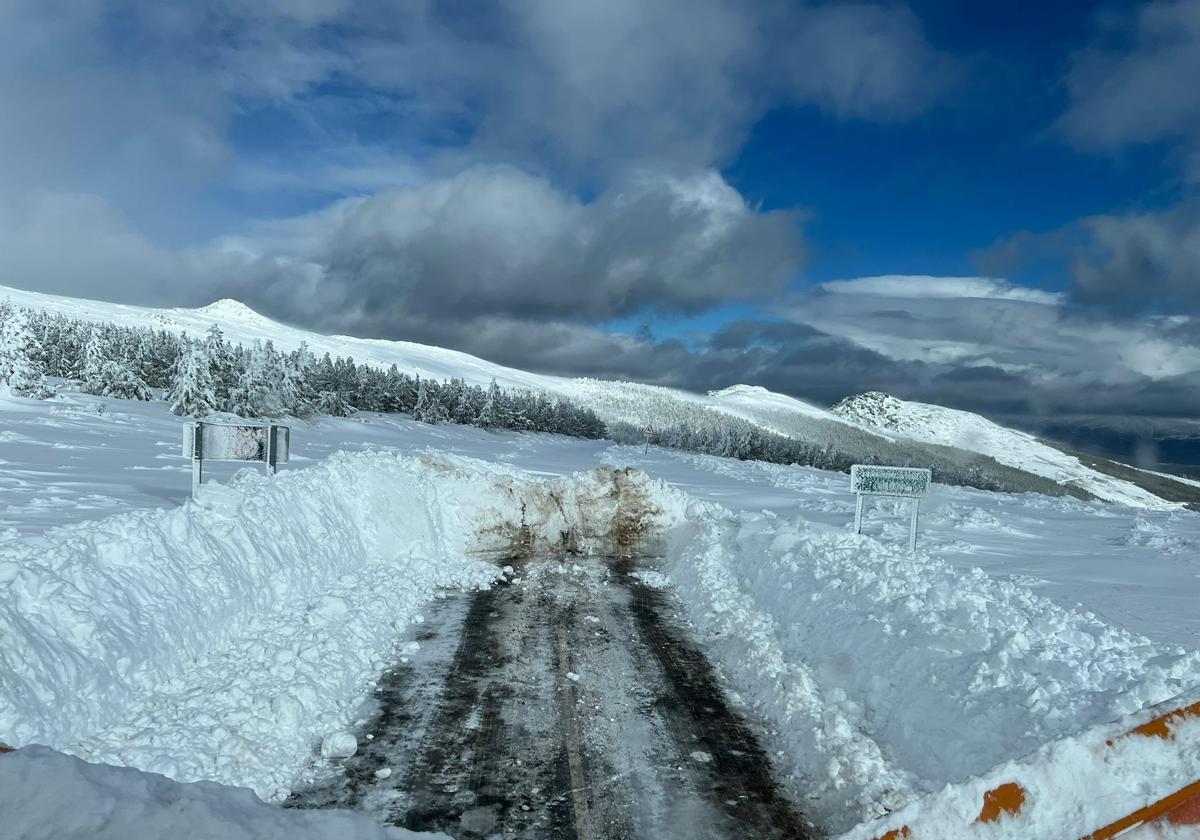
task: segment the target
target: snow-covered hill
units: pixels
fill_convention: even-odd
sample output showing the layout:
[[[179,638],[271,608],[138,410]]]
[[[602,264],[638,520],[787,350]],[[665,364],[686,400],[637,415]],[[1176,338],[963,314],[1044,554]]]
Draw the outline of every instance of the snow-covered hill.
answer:
[[[845,401],[832,411],[757,386],[737,385],[705,394],[628,382],[600,381],[539,374],[493,363],[462,352],[410,342],[321,334],[276,322],[234,300],[224,299],[197,309],[140,307],[32,292],[0,286],[0,300],[73,318],[137,327],[151,326],[200,338],[216,323],[231,341],[246,344],[270,339],[279,350],[290,351],[305,342],[314,353],[353,357],[358,362],[384,367],[394,364],[404,372],[438,379],[459,378],[484,387],[494,379],[503,387],[531,389],[566,396],[594,410],[605,422],[664,428],[696,416],[698,410],[733,416],[773,433],[839,450],[856,459],[869,455],[886,459],[944,465],[959,457],[950,451],[924,453],[913,448],[911,440],[990,456],[1000,463],[1064,484],[1073,484],[1102,499],[1145,507],[1163,506],[1161,498],[1128,482],[1089,470],[1076,459],[1045,446],[1030,435],[1001,427],[976,415],[916,403],[882,402],[872,394]],[[1017,487],[1008,475],[1007,487]]]
[[[905,401],[881,392],[868,392],[841,400],[831,411],[837,416],[881,431],[894,433],[913,440],[955,447],[988,455],[1001,463],[1052,479],[1058,483],[1075,485],[1104,500],[1142,507],[1170,507],[1169,503],[1130,482],[1106,475],[1088,467],[1074,457],[1044,443],[1031,434],[1002,426],[974,413],[918,402]]]

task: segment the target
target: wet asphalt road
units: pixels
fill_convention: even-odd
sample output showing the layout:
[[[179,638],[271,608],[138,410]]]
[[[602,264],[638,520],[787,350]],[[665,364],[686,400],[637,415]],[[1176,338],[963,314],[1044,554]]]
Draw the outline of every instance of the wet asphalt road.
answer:
[[[378,712],[359,735],[359,753],[332,770],[325,781],[293,793],[289,807],[349,807],[376,814],[381,821],[415,830],[442,831],[456,838],[792,838],[802,840],[818,836],[773,779],[769,762],[750,727],[730,705],[710,665],[675,619],[668,595],[642,582],[634,560],[566,557],[514,561],[511,578],[486,591],[450,596],[438,602],[415,637],[421,647],[384,675],[377,689]]]

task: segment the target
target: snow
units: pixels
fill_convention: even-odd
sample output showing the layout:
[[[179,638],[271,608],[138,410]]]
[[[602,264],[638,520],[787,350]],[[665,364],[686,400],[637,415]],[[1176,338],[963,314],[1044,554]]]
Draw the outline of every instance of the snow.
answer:
[[[834,413],[845,419],[921,442],[950,446],[991,456],[999,462],[1066,484],[1073,484],[1101,499],[1132,506],[1165,509],[1176,506],[1129,482],[1103,474],[1082,464],[1078,459],[1040,441],[1033,435],[1001,426],[974,413],[928,404],[901,400],[886,394],[872,392],[845,399],[833,408]]]
[[[709,392],[708,396],[719,406],[729,408],[731,412],[752,421],[756,419],[757,413],[762,410],[780,410],[836,422],[843,420],[828,410],[789,396],[772,392],[760,386],[735,385],[724,389]]]
[[[613,521],[634,511],[664,556],[638,578],[679,598],[700,642],[763,731],[788,786],[825,829],[839,832],[889,809],[929,819],[977,805],[982,783],[1021,768],[1041,802],[1057,788],[1106,790],[1105,767],[1082,763],[1083,748],[1111,721],[1200,685],[1200,515],[1146,497],[1025,436],[963,412],[901,403],[894,429],[876,415],[857,419],[892,434],[970,448],[1121,501],[1123,505],[935,486],[923,504],[918,552],[906,550],[906,507],[884,499],[868,504],[863,536],[852,534],[853,497],[843,474],[536,434],[499,433],[370,414],[293,424],[291,461],[277,477],[214,463],[198,499],[189,502],[189,463],[179,455],[180,423],[161,402],[129,402],[68,392],[53,401],[0,397],[0,740],[22,747],[38,742],[80,758],[164,774],[176,782],[26,748],[0,761],[48,789],[60,784],[100,812],[118,798],[143,803],[128,819],[176,819],[154,791],[188,804],[199,826],[232,815],[229,837],[262,819],[264,837],[277,829],[251,794],[189,783],[202,779],[249,789],[270,802],[349,752],[371,688],[385,665],[418,652],[401,640],[441,591],[484,587],[511,570],[501,558],[515,546],[611,551]],[[704,396],[645,386],[537,377],[432,347],[308,335],[223,300],[203,310],[148,310],[21,293],[13,301],[99,319],[165,325],[202,334],[214,317],[234,340],[271,339],[428,374],[553,389],[627,413],[632,422],[697,404],[771,424],[841,422],[802,402],[742,386]],[[1125,747],[1116,784],[1195,774],[1192,749],[1163,752],[1144,745]],[[1052,807],[1018,837],[1062,836]],[[1129,803],[1113,792],[1111,808]]]
[[[500,574],[488,553],[511,551],[518,538],[549,548],[570,531],[581,548],[605,544],[619,497],[613,482],[637,483],[605,468],[562,481],[533,481],[510,468],[439,454],[412,456],[378,452],[335,455],[321,465],[271,478],[246,470],[226,485],[205,484],[198,500],[170,510],[138,511],[52,530],[32,539],[9,538],[0,542],[0,734],[15,747],[38,742],[93,760],[142,767],[183,780],[208,779],[252,788],[264,797],[281,797],[324,736],[320,752],[328,757],[352,754],[352,740],[341,735],[373,679],[390,659],[395,638],[439,589],[485,587]]]
[[[327,735],[321,740],[320,754],[325,758],[347,758],[355,754],[359,745],[354,735],[348,732],[335,732]]]
[[[844,829],[861,819],[893,809],[920,793],[985,772],[994,765],[1087,726],[1104,723],[1176,695],[1200,681],[1200,654],[1162,645],[1106,623],[1093,614],[1067,610],[1017,584],[991,578],[980,569],[965,573],[934,557],[845,532],[765,514],[734,514],[695,503],[677,543],[669,550],[670,574],[695,626],[712,644],[732,680],[779,734],[792,771],[804,779],[811,817],[834,829]]]
[[[247,787],[276,800],[315,769],[327,735],[349,735],[374,678],[404,647],[397,640],[440,589],[484,586],[504,572],[491,558],[525,531],[549,549],[570,532],[582,547],[604,550],[621,493],[642,494],[646,520],[672,535],[660,570],[638,572],[653,587],[673,587],[710,655],[769,732],[782,769],[813,815],[833,831],[966,779],[1052,740],[1116,718],[1200,684],[1200,618],[1195,611],[1200,516],[1186,511],[1160,511],[934,486],[926,503],[919,552],[906,551],[900,510],[885,500],[868,507],[865,536],[851,534],[852,499],[846,475],[545,435],[501,434],[370,414],[294,428],[292,463],[273,479],[251,469],[203,488],[197,502],[188,502],[187,462],[177,455],[179,421],[160,404],[78,397],[2,410],[10,439],[0,477],[22,476],[24,489],[0,488],[14,526],[0,543],[0,737],[19,746],[37,742],[92,760]],[[28,503],[31,487],[55,488],[57,515],[74,524],[39,530],[47,518]],[[102,484],[113,501],[109,508],[75,508]],[[616,472],[632,463],[649,474]]]
[[[10,840],[121,840],[180,837],[196,840],[404,840],[446,838],[440,834],[419,834],[398,828],[384,827],[367,817],[346,811],[287,810],[266,804],[248,790],[230,789],[209,782],[183,783],[133,769],[90,763],[37,746],[0,757],[0,813],[4,814],[4,837]]]
[[[1019,840],[1076,837],[1107,826],[1171,794],[1200,775],[1200,720],[1193,718],[1172,725],[1173,741],[1155,737],[1124,737],[1132,722],[1143,723],[1156,713],[1148,710],[1125,722],[1106,724],[1045,745],[1014,761],[1005,762],[966,782],[952,785],[915,802],[877,824],[866,824],[848,831],[837,840],[873,840],[893,826],[908,825],[915,836],[929,840]],[[1026,794],[1019,813],[988,824],[976,822],[986,791],[1015,782]],[[1195,837],[1195,829],[1150,826],[1120,836],[1147,839],[1153,837]],[[1190,692],[1171,705],[1174,709],[1200,700],[1200,692]]]

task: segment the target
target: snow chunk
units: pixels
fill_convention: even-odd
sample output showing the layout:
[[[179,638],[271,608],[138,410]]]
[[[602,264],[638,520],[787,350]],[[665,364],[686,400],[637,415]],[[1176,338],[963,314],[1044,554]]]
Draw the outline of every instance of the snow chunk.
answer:
[[[354,735],[347,732],[334,732],[325,736],[322,740],[320,750],[322,756],[326,758],[349,758],[356,753],[358,745],[357,740]]]
[[[285,809],[265,803],[250,791],[209,782],[184,783],[130,768],[88,763],[41,746],[32,746],[0,758],[0,805],[6,837],[64,840],[127,840],[131,838],[187,837],[191,840],[397,840],[445,837],[380,826],[370,817],[346,811]]]

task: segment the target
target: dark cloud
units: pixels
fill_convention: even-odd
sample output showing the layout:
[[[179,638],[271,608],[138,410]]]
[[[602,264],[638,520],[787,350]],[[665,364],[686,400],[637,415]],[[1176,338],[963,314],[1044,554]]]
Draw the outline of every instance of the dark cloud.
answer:
[[[1179,143],[1193,168],[1200,160],[1200,97],[1196,96],[1195,80],[1200,78],[1200,0],[1158,0],[1137,6],[1126,14],[1107,13],[1098,19],[1100,24],[1095,43],[1074,55],[1066,82],[1072,103],[1060,122],[1060,129],[1078,146],[1095,149],[1112,149],[1131,144],[1165,141]]]
[[[1072,260],[1073,294],[1080,303],[1101,305],[1129,314],[1152,311],[1200,314],[1200,213],[1196,207],[1181,206],[1165,213],[1091,217],[1080,223],[1086,234],[1084,245]]]
[[[1082,307],[1070,298],[974,278],[913,278],[874,278],[827,285],[824,293],[800,294],[781,303],[776,313],[878,356],[866,359],[861,371],[847,379],[847,390],[861,390],[866,383],[901,396],[989,413],[1046,414],[1079,411],[1108,414],[1186,414],[1200,406],[1200,337],[1195,317],[1157,315],[1131,319],[1098,307]],[[808,339],[801,349],[811,355],[815,341]]]
[[[795,276],[803,261],[797,215],[788,212],[756,213],[715,172],[682,178],[645,175],[626,180],[587,204],[557,190],[546,181],[509,167],[478,167],[423,187],[348,201],[310,219],[261,231],[261,238],[245,240],[246,248],[260,250],[259,264],[288,267],[267,278],[257,269],[230,279],[225,293],[260,304],[295,321],[394,336],[397,318],[466,321],[491,313],[518,320],[594,323],[650,311],[692,314],[731,300],[764,298],[780,292]]]
[[[1081,308],[1101,308],[1113,316],[1131,318],[1151,314],[1200,314],[1200,204],[1187,200],[1167,210],[1156,212],[1099,215],[1085,218],[1057,230],[1041,233],[1023,231],[998,241],[992,247],[975,255],[981,266],[1015,271],[1039,266],[1068,279],[1070,302]],[[1172,326],[1182,333],[1194,328],[1192,324],[1182,323]]]

